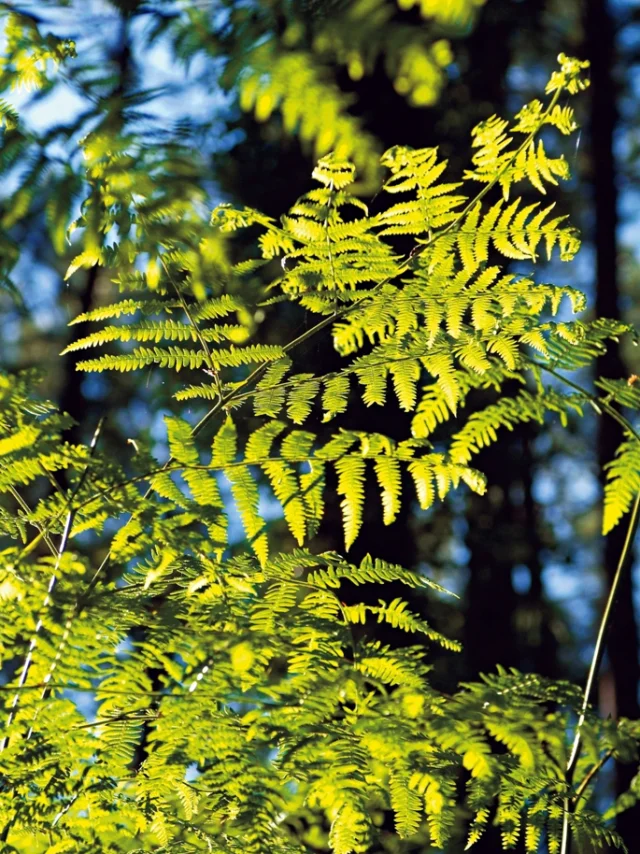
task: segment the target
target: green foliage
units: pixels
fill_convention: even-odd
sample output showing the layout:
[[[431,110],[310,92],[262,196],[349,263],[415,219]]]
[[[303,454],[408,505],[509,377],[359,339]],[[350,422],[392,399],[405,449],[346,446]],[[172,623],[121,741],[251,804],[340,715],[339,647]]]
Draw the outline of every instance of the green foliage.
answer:
[[[467,848],[479,840],[490,821],[500,828],[503,847],[537,852],[542,837],[557,852],[564,815],[579,842],[624,846],[606,819],[588,809],[591,781],[609,754],[633,762],[640,734],[636,723],[603,721],[587,709],[575,781],[564,773],[582,696],[573,686],[501,669],[448,695],[430,685],[429,649],[435,645],[452,655],[460,646],[437,630],[398,591],[440,589],[421,572],[369,557],[359,562],[316,548],[315,535],[324,520],[324,494],[333,482],[341,501],[346,552],[360,535],[367,478],[378,485],[382,523],[391,526],[407,500],[405,482],[412,482],[420,508],[429,508],[462,484],[482,495],[486,478],[469,464],[479,451],[522,422],[579,416],[588,404],[600,411],[639,405],[634,385],[603,379],[595,396],[564,374],[589,364],[627,327],[609,321],[558,317],[565,297],[574,313],[585,308],[581,293],[508,272],[510,260],[536,261],[543,249],[568,261],[578,249],[577,234],[547,207],[512,198],[523,181],[535,192],[569,174],[564,158],[549,158],[537,134],[546,125],[568,134],[574,127],[571,109],[557,102],[582,88],[579,62],[562,57],[545,106],[534,100],[510,124],[494,117],[474,131],[472,170],[449,181],[436,149],[393,148],[383,156],[385,205],[374,215],[352,191],[356,170],[341,151],[323,157],[312,175],[318,184],[278,222],[254,210],[217,207],[209,223],[201,214],[202,195],[182,149],[143,148],[138,141],[98,129],[85,140],[84,205],[75,226],[80,249],[68,272],[100,264],[124,296],[85,312],[75,322],[108,323],[66,348],[111,350],[77,365],[81,371],[160,369],[188,373],[175,400],[205,403],[199,422],[187,411],[165,417],[168,452],[158,461],[141,440],[118,461],[100,455],[99,431],[91,449],[60,441],[69,420],[38,399],[30,377],[0,377],[0,468],[2,552],[0,658],[13,667],[2,751],[0,837],[7,851],[71,851],[362,852],[375,848],[386,813],[396,822],[389,851],[448,846],[467,815]],[[320,318],[284,347],[255,339],[251,246],[269,282],[261,312],[287,301]],[[637,436],[630,430],[609,470],[604,527],[616,525],[638,490]],[[357,393],[366,406],[394,406],[411,416],[412,434],[400,440],[339,425]],[[327,328],[343,365],[331,374],[296,371],[296,348]],[[280,502],[291,548],[276,553],[261,503],[270,493]],[[272,93],[280,66],[269,59],[273,73],[254,103],[266,114],[279,103],[297,119],[286,92]],[[373,637],[374,622],[406,635],[406,645],[391,648]],[[374,605],[355,596],[361,586],[391,584],[394,592]],[[228,243],[245,227],[243,263],[232,264]],[[469,410],[476,389],[494,390],[495,401],[479,411]],[[249,55],[245,94],[260,51],[272,49],[266,41]],[[79,698],[94,699],[96,715],[86,720]],[[397,238],[409,236],[415,248],[402,256]],[[244,537],[229,536],[239,515]]]
[[[379,153],[377,140],[362,129],[362,123],[349,111],[353,97],[338,85],[337,74],[344,69],[355,83],[382,66],[397,93],[418,109],[434,105],[446,80],[446,70],[453,58],[450,40],[444,36],[458,33],[469,25],[483,0],[423,0],[419,3],[389,0],[359,0],[355,2],[330,4],[325,11],[320,3],[317,14],[295,15],[287,8],[284,30],[271,8],[258,6],[252,15],[234,12],[232,32],[204,10],[189,7],[187,16],[175,16],[167,28],[179,56],[188,62],[200,53],[211,54],[224,60],[225,68],[219,83],[235,97],[241,110],[252,113],[257,121],[264,123],[277,116],[277,124],[286,134],[295,135],[317,158],[334,150],[341,159],[350,158],[359,168],[361,186],[373,187],[379,178]],[[397,15],[399,10],[408,10],[417,5],[423,21]]]

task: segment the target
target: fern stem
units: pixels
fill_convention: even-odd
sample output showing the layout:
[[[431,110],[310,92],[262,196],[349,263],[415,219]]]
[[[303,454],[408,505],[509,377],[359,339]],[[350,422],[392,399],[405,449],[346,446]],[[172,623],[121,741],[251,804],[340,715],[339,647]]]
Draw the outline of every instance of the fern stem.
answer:
[[[224,472],[225,470],[249,467],[260,467],[270,462],[309,463],[314,457],[306,456],[294,457],[290,456],[286,457],[275,455],[270,457],[247,459],[228,462],[223,465],[175,463],[174,459],[169,460],[162,466],[131,477],[112,485],[106,489],[97,491],[75,507],[76,512],[82,509],[98,499],[107,497],[112,493],[133,484],[142,482],[162,473],[181,473],[185,471],[193,471]],[[390,454],[370,454],[365,458],[371,461],[390,458]],[[153,489],[149,487],[142,497],[147,497]],[[403,460],[399,457],[391,457],[398,459]],[[410,462],[412,458],[406,461]]]
[[[25,684],[33,661],[33,655],[42,627],[42,617],[52,601],[52,594],[58,580],[60,567],[69,539],[72,526],[77,510],[73,505],[74,500],[84,483],[88,473],[90,463],[88,461],[74,489],[69,497],[67,514],[63,531],[57,553],[54,569],[50,578],[46,593],[40,609],[40,614],[30,640],[28,650],[21,669],[16,692],[11,703],[5,726],[7,730],[12,724],[18,709],[21,691]],[[98,423],[90,444],[89,451],[90,458],[94,454],[104,421],[102,417]],[[59,659],[56,655],[44,680],[45,686],[40,699],[45,699],[47,692],[47,685]],[[8,735],[5,735],[0,743],[0,754],[4,751],[8,743]],[[32,731],[31,727],[26,738],[30,738]],[[46,539],[45,531],[42,536]]]
[[[57,556],[57,550],[50,537],[46,528],[41,526],[36,523],[32,523],[41,534],[50,551],[54,557]],[[9,486],[9,491],[26,514],[29,514],[31,511],[27,503],[13,486]]]
[[[608,750],[592,768],[587,773],[576,790],[574,798],[574,806],[580,800],[589,785],[594,778],[600,771],[609,759],[613,756],[613,750]]]
[[[601,619],[583,697],[583,701],[565,774],[567,789],[571,787],[577,766],[582,742],[582,730],[605,649],[605,640],[621,579],[631,556],[631,551],[640,515],[640,493],[638,493],[634,503],[623,546]],[[573,805],[568,792],[565,796],[561,847],[560,854],[568,854],[570,838],[569,820],[572,808],[577,800],[577,793]]]
[[[327,248],[330,266],[331,276],[334,288],[334,290],[337,290],[337,285],[334,264],[333,255],[331,249],[331,242],[329,234],[329,220],[331,213],[334,195],[334,183],[332,179],[330,183],[330,196],[325,219],[323,225],[325,232]]]
[[[626,418],[605,399],[591,393],[578,384],[561,374],[550,366],[530,359],[531,363],[551,374],[565,384],[581,394],[594,405],[602,409],[611,417],[615,420],[637,440],[640,442],[640,434]]]
[[[424,350],[413,352],[397,358],[386,358],[378,362],[374,362],[368,363],[367,367],[371,369],[393,365],[417,359],[430,354],[434,351],[429,348]],[[324,382],[342,376],[349,376],[356,373],[358,368],[351,366],[338,370],[324,374],[316,378]],[[291,387],[295,387],[300,382],[297,376],[293,375],[292,379],[286,380],[269,387],[270,392]],[[245,400],[260,393],[258,389],[240,394],[233,395],[235,401]]]
[[[578,763],[582,739],[582,729],[605,649],[605,640],[620,582],[629,559],[640,516],[640,493],[637,494],[633,507],[623,546],[601,619],[583,697],[581,709],[565,773],[567,792],[564,799],[563,822],[560,854],[569,854],[570,832],[570,814],[588,785],[604,764],[605,759],[596,765],[580,784],[572,800],[569,793]],[[592,394],[548,365],[532,360],[532,363],[543,369],[582,395],[597,407],[598,406],[640,442],[640,435],[629,421],[605,399]]]

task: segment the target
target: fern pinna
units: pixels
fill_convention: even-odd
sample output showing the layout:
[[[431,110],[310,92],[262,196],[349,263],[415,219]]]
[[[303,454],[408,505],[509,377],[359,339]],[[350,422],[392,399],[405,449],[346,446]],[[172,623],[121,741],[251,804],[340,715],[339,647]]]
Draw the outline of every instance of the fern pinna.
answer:
[[[454,656],[458,645],[437,631],[402,598],[347,605],[341,591],[389,581],[406,588],[438,588],[425,575],[369,556],[355,565],[347,555],[362,525],[365,478],[377,479],[383,524],[391,525],[406,500],[427,508],[461,485],[482,495],[486,480],[473,464],[478,451],[521,422],[569,418],[589,407],[623,422],[627,435],[608,471],[604,526],[607,532],[630,510],[638,493],[638,434],[623,413],[640,405],[634,384],[606,377],[590,392],[571,377],[629,329],[619,321],[570,319],[584,308],[584,294],[508,271],[511,259],[535,263],[542,251],[570,261],[580,245],[575,230],[545,203],[525,204],[513,190],[523,181],[540,194],[569,173],[564,158],[549,156],[541,130],[574,131],[573,111],[558,102],[584,88],[581,62],[562,56],[546,90],[550,101],[527,104],[511,123],[493,116],[473,131],[471,168],[453,181],[436,149],[393,148],[382,157],[390,203],[376,215],[351,190],[355,167],[330,155],[312,173],[317,184],[278,222],[253,210],[220,206],[204,221],[197,195],[165,193],[166,186],[122,181],[122,166],[137,148],[136,140],[106,141],[97,133],[85,140],[87,202],[76,225],[86,240],[69,272],[98,263],[109,270],[124,297],[75,318],[103,325],[67,348],[87,351],[81,371],[172,370],[187,378],[174,397],[202,408],[199,422],[176,414],[166,416],[167,459],[159,462],[138,438],[127,461],[108,460],[99,449],[61,443],[66,418],[35,397],[31,376],[1,377],[0,460],[2,551],[2,658],[15,663],[13,683],[3,686],[8,706],[0,770],[0,837],[6,851],[334,852],[405,851],[476,843],[490,822],[500,827],[504,849],[566,851],[567,826],[578,842],[625,847],[609,820],[637,796],[629,791],[604,816],[589,809],[597,773],[609,757],[633,760],[640,733],[637,722],[601,720],[586,706],[579,720],[575,767],[566,771],[582,693],[570,685],[502,669],[447,696],[429,683],[429,648],[435,643]],[[255,341],[256,307],[247,297],[267,277],[260,312],[289,301],[318,319],[285,346]],[[411,414],[411,434],[400,440],[339,425],[356,394],[369,406],[396,406]],[[345,554],[314,551],[314,536],[323,517],[327,471],[341,496]],[[296,371],[297,347],[328,328],[343,367],[325,374]],[[267,490],[278,500],[297,549],[274,553],[260,504]],[[403,648],[384,646],[366,631],[375,620],[412,637]],[[478,388],[495,388],[498,402],[467,415],[466,398]],[[227,242],[240,229],[248,229],[242,261],[233,264]],[[245,540],[229,545],[231,513],[241,516]],[[313,410],[334,427],[328,436],[308,427]],[[237,426],[250,415],[257,426],[246,436]],[[413,239],[409,255],[399,254],[397,240]],[[402,495],[402,482],[412,482],[415,496]]]

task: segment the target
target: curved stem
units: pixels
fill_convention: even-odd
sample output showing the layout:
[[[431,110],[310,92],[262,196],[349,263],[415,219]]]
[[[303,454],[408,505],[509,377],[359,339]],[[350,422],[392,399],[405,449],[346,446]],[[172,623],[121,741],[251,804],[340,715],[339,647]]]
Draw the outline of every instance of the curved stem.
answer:
[[[605,650],[605,641],[621,580],[630,558],[634,539],[640,519],[640,491],[634,502],[623,545],[600,622],[583,697],[581,708],[565,772],[565,781],[567,789],[564,800],[562,832],[560,854],[568,854],[571,834],[570,823],[570,816],[589,783],[602,767],[608,756],[595,766],[583,780],[572,799],[570,792],[579,759],[582,742],[582,729]],[[618,423],[639,442],[640,434],[622,414],[605,399],[591,393],[550,366],[531,359],[531,363],[546,371],[565,384],[578,392],[591,402],[599,413],[603,411]]]
[[[594,778],[602,769],[606,763],[613,755],[613,750],[607,750],[597,763],[593,766],[585,776],[576,790],[576,793],[574,799],[574,806],[581,799],[589,785]]]
[[[61,563],[66,550],[77,510],[74,506],[74,500],[84,483],[88,473],[91,458],[95,451],[105,418],[100,418],[89,447],[89,459],[76,485],[67,502],[67,512],[64,528],[56,554],[55,564],[40,611],[40,615],[32,634],[27,653],[22,666],[15,694],[11,703],[5,726],[7,730],[11,725],[17,712],[21,693],[28,677],[33,658],[33,652],[37,644],[42,627],[44,614],[52,602],[53,592],[58,580]],[[58,656],[56,656],[44,680],[45,686],[40,699],[45,699],[47,692],[47,685],[58,662]],[[9,737],[7,733],[0,743],[0,754],[5,750]],[[43,529],[42,536],[46,538],[46,534]],[[30,729],[27,738],[32,734]]]
[[[570,828],[569,822],[572,806],[569,790],[572,784],[579,758],[580,749],[582,744],[582,729],[590,701],[604,653],[606,635],[611,619],[613,609],[622,577],[631,555],[631,551],[640,516],[640,493],[638,493],[634,503],[623,546],[604,610],[601,618],[588,676],[584,691],[581,709],[565,773],[567,792],[565,796],[561,847],[560,854],[569,854]]]
[[[556,378],[582,395],[595,407],[597,412],[604,411],[640,442],[640,434],[626,418],[605,399],[591,393],[578,384],[566,377],[550,366],[534,360],[530,360],[531,363],[551,374]]]

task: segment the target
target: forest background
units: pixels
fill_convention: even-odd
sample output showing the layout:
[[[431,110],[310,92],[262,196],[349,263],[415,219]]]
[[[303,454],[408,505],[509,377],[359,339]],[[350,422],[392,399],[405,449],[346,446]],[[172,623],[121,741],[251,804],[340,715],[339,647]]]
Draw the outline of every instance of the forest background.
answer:
[[[640,281],[638,204],[640,13],[639,4],[601,0],[422,0],[355,0],[150,2],[81,0],[66,2],[0,3],[0,8],[33,18],[42,31],[75,40],[78,56],[39,90],[7,91],[4,96],[18,107],[28,132],[2,149],[2,230],[23,248],[17,266],[9,248],[2,255],[3,288],[0,292],[0,368],[48,365],[44,391],[77,421],[72,438],[88,442],[99,419],[107,415],[101,443],[117,452],[132,436],[146,436],[155,444],[165,441],[163,414],[171,410],[172,379],[158,374],[80,375],[74,369],[82,354],[57,355],[88,330],[67,321],[98,303],[109,282],[97,265],[63,280],[72,251],[59,224],[66,209],[72,215],[78,175],[69,154],[78,138],[97,125],[143,128],[150,147],[173,138],[194,148],[189,180],[200,184],[208,206],[224,201],[250,205],[276,217],[307,189],[315,159],[335,147],[354,160],[362,177],[358,192],[370,202],[376,187],[379,154],[392,145],[439,146],[455,171],[464,168],[470,128],[489,115],[511,113],[540,92],[561,51],[590,60],[591,87],[576,104],[582,128],[569,158],[574,179],[561,190],[585,239],[578,261],[569,267],[553,264],[553,281],[584,289],[599,316],[637,321]],[[621,440],[616,424],[592,415],[569,432],[522,424],[477,458],[491,485],[487,497],[457,494],[427,513],[405,504],[393,527],[380,526],[378,501],[366,502],[364,529],[350,556],[356,562],[367,552],[411,568],[427,568],[432,578],[460,595],[459,603],[431,598],[426,608],[435,627],[463,642],[463,653],[436,670],[445,688],[501,665],[582,682],[589,662],[597,620],[625,531],[617,529],[605,542],[600,535],[601,493],[598,474]],[[599,697],[601,713],[638,718],[640,569],[637,563],[622,585],[608,644]],[[289,306],[261,330],[261,316],[254,318],[258,335],[265,343],[286,343],[307,321]],[[601,358],[598,373],[622,378],[640,372],[637,354],[630,349]],[[337,501],[320,533],[321,548],[340,550],[342,536]],[[406,426],[382,409],[366,413],[372,428],[391,436],[406,434]],[[302,353],[311,368],[320,362],[329,371],[335,357],[327,341],[314,339]],[[609,786],[623,792],[634,773],[633,765],[610,770]],[[621,834],[633,840],[640,814],[637,807],[619,817]],[[263,506],[286,545],[289,535],[276,506]],[[165,401],[165,409],[149,408],[151,397]],[[513,262],[514,271],[527,272],[527,262]],[[388,629],[380,629],[382,639],[394,641]]]

